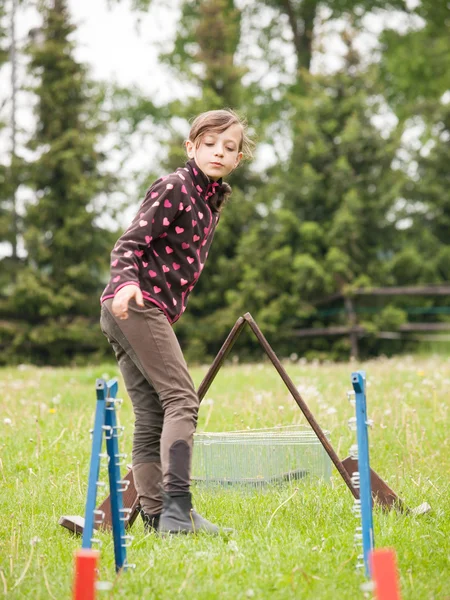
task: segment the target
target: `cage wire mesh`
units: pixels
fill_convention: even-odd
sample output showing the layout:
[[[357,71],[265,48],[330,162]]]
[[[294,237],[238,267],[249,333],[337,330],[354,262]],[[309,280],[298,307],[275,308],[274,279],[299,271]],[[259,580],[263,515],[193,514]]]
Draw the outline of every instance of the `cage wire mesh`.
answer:
[[[314,432],[306,426],[295,425],[289,426],[215,433],[197,433],[194,437],[192,480],[198,484],[209,486],[251,486],[256,487],[308,478],[321,478],[328,481],[331,475],[331,460]],[[329,432],[325,430],[325,435],[329,440]]]

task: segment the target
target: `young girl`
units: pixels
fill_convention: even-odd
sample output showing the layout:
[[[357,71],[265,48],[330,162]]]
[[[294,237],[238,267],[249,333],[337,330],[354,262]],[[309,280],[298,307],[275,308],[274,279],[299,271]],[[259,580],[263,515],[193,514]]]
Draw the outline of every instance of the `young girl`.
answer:
[[[185,167],[159,179],[149,188],[140,209],[129,227],[117,242],[111,254],[111,278],[102,296],[101,327],[113,348],[131,400],[135,416],[132,457],[133,476],[141,507],[141,514],[148,530],[154,529],[164,533],[205,531],[217,534],[218,528],[191,509],[190,478],[193,437],[196,428],[199,401],[179,344],[171,325],[177,321],[186,309],[188,298],[199,278],[205,264],[223,203],[232,191],[222,180],[237,167],[244,154],[250,155],[250,144],[244,124],[232,110],[215,110],[201,114],[194,120],[186,145],[188,160]]]

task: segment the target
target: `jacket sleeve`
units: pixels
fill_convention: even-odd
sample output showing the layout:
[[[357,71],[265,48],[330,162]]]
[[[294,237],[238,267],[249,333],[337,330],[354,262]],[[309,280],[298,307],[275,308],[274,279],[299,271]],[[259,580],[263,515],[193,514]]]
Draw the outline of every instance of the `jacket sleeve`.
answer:
[[[118,240],[111,254],[111,278],[110,282],[114,295],[123,287],[127,285],[135,285],[139,287],[139,271],[137,259],[143,256],[146,250],[151,246],[153,241],[162,235],[181,212],[189,197],[182,183],[178,178],[168,177],[157,181],[149,188],[138,212],[129,227]]]

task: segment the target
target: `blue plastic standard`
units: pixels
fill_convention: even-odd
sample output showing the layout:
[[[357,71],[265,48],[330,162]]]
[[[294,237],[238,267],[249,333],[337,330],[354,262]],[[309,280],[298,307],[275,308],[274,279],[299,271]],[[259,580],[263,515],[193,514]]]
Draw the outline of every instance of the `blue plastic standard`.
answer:
[[[370,576],[369,554],[374,546],[373,524],[372,511],[372,500],[370,476],[369,448],[368,441],[368,427],[366,404],[365,375],[364,371],[352,372],[351,381],[355,394],[357,433],[358,455],[358,467],[360,483],[361,518],[363,542],[363,553],[366,577]]]
[[[105,421],[106,382],[102,379],[96,379],[96,387],[97,401],[92,440],[92,449],[88,482],[88,487],[85,511],[85,520],[82,541],[82,548],[87,549],[91,549],[94,527],[94,512],[96,508],[97,488],[100,466],[100,456],[102,444]]]
[[[108,399],[115,399],[117,394],[118,387],[117,380],[112,380],[107,383],[108,389],[108,397],[106,401],[106,413],[105,424],[111,428],[111,435],[107,436],[106,440],[107,452],[109,459],[108,468],[110,491],[111,510],[115,560],[116,572],[120,571],[125,566],[126,560],[125,530],[123,505],[121,485],[122,485],[120,473],[118,441],[117,438],[118,432],[115,407],[114,402],[108,402]]]

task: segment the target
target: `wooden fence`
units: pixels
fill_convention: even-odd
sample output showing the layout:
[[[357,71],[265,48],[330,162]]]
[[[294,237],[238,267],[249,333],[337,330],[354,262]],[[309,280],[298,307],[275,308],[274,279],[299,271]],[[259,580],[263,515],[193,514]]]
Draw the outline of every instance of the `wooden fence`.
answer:
[[[441,285],[367,288],[352,290],[351,295],[337,294],[326,298],[316,303],[316,307],[326,305],[332,302],[342,300],[344,303],[347,325],[299,329],[292,330],[294,336],[307,337],[349,336],[351,347],[351,356],[355,358],[359,356],[358,340],[369,334],[368,330],[358,323],[356,299],[363,296],[446,296],[450,297],[450,285]],[[407,335],[409,339],[414,339],[420,341],[450,341],[450,335],[444,335],[438,332],[450,332],[450,322],[435,322],[415,323],[411,322],[400,325],[396,331],[378,331],[374,335],[381,339],[402,339]],[[411,335],[411,333],[418,333],[421,335]]]

